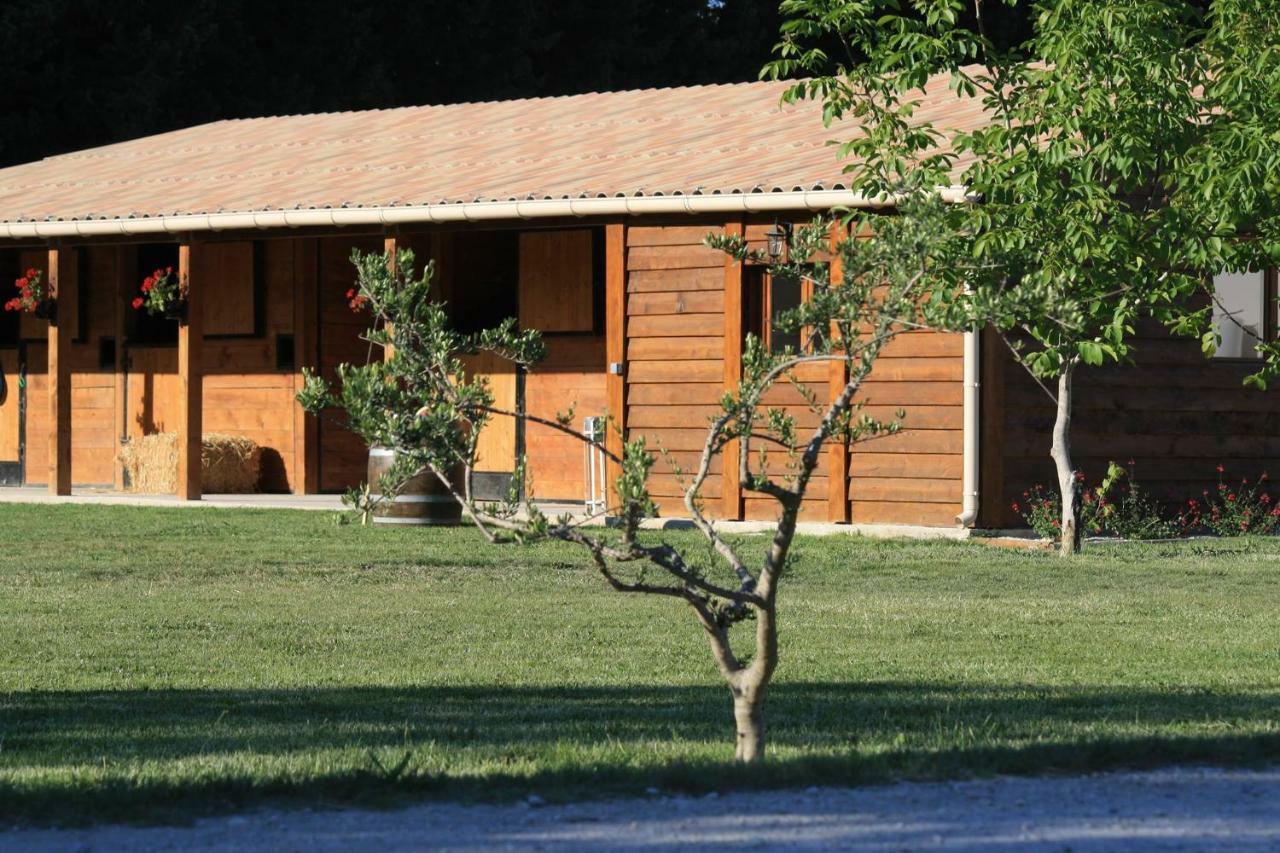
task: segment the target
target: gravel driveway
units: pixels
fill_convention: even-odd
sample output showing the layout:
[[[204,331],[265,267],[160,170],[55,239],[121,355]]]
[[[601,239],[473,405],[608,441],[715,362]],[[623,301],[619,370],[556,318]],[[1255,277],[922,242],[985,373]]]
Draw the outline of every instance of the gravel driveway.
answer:
[[[385,851],[436,848],[464,850],[497,849],[732,849],[827,850],[831,849],[1060,850],[1280,850],[1280,768],[1264,771],[1183,768],[1148,772],[1065,778],[1011,778],[951,783],[910,783],[854,789],[825,789],[685,798],[654,795],[649,798],[557,806],[523,803],[513,806],[469,806],[429,804],[392,812],[348,811],[267,811],[203,820],[190,827],[135,828],[111,826],[80,830],[17,830],[0,833],[0,850],[67,850],[160,849],[257,851],[355,849]]]

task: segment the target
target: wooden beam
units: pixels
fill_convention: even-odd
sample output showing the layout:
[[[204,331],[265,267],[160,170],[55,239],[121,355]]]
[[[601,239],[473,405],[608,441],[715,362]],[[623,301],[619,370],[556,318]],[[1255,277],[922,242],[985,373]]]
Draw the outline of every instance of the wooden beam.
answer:
[[[63,310],[53,312],[48,329],[48,399],[50,408],[48,489],[51,495],[70,495],[72,478],[71,465],[71,433],[72,429],[70,345],[76,331],[72,326],[72,308],[78,297],[77,249],[55,248],[48,250],[47,281],[50,293]],[[60,323],[59,312],[64,316]]]
[[[178,452],[177,497],[181,500],[200,500],[202,496],[202,397],[203,305],[205,284],[192,275],[192,254],[199,251],[198,244],[183,243],[179,247],[179,280],[187,285],[187,307],[185,320],[180,321],[178,333],[178,367],[180,404],[177,418]]]
[[[723,389],[736,392],[742,377],[743,330],[744,264],[729,255],[725,255],[723,276],[724,336]],[[740,520],[743,516],[743,504],[738,473],[740,465],[740,443],[735,440],[727,444],[722,452],[723,475],[721,515],[725,520]],[[744,235],[744,222],[740,219],[725,224],[725,235],[738,236]]]
[[[626,226],[623,222],[606,225],[605,268],[606,287],[605,302],[605,328],[607,369],[606,382],[606,411],[611,420],[606,430],[605,446],[610,453],[620,458],[622,454],[626,426],[625,397],[626,289]],[[613,460],[606,460],[607,498],[609,505],[616,508],[621,504],[614,485],[621,474],[621,466]]]
[[[293,328],[295,357],[294,374],[295,393],[303,390],[304,382],[303,368],[318,369],[319,356],[318,273],[318,241],[313,239],[300,239],[293,242]],[[295,494],[314,494],[319,492],[319,419],[309,414],[295,399],[294,406],[294,464],[292,489]]]
[[[829,439],[828,520],[837,523],[846,523],[850,521],[849,482],[849,446],[845,437]],[[834,285],[843,278],[842,258],[838,250],[841,243],[849,237],[847,227],[837,220],[831,224],[830,235],[831,258],[830,267],[830,280]],[[829,365],[829,385],[828,400],[832,402],[842,393],[848,380],[846,367],[843,361],[831,361]],[[838,329],[833,322],[830,332],[834,341],[839,339]]]
[[[113,338],[115,342],[114,363],[114,388],[112,430],[114,452],[113,481],[116,491],[122,491],[125,487],[123,456],[123,443],[128,437],[126,350],[127,313],[133,290],[136,271],[135,252],[131,247],[119,246],[115,248],[113,292]]]

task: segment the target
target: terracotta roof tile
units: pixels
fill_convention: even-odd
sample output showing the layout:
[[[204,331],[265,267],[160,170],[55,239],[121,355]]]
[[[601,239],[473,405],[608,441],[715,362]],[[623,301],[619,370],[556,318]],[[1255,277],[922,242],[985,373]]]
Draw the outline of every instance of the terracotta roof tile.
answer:
[[[823,128],[818,104],[780,105],[784,83],[761,82],[355,112],[227,120],[65,155],[0,170],[0,222],[97,219],[348,206],[370,207],[522,199],[703,194],[843,187],[842,166],[828,140],[852,135],[849,127]],[[917,118],[952,127],[971,125],[982,118],[977,103],[959,105],[937,80]]]

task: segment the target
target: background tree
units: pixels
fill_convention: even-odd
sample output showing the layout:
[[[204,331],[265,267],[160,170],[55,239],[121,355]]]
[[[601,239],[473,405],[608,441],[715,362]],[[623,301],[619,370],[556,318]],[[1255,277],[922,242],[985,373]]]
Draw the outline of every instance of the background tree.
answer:
[[[1070,451],[1072,401],[1078,369],[1128,358],[1136,322],[1152,318],[1182,332],[1200,332],[1211,350],[1214,338],[1202,297],[1212,274],[1258,261],[1258,219],[1274,221],[1277,152],[1274,118],[1277,7],[1268,0],[1224,0],[1211,4],[1207,22],[1201,4],[1174,0],[1039,0],[1031,3],[936,0],[783,0],[782,39],[764,73],[777,78],[812,76],[788,90],[788,99],[820,99],[829,122],[848,117],[858,125],[841,147],[858,188],[875,196],[906,180],[925,187],[961,186],[973,202],[950,207],[951,238],[966,241],[975,264],[937,269],[940,289],[972,288],[972,314],[994,321],[1013,353],[1052,399],[1056,410],[1050,453],[1057,472],[1062,554],[1078,552],[1080,479]],[[989,37],[983,19],[991,7],[1020,5],[1028,9],[1032,33],[1026,43],[1006,48]],[[929,98],[948,97],[957,118],[982,107],[982,120],[939,126],[915,118],[927,88]],[[1251,51],[1273,70],[1255,79]]]
[[[824,330],[806,335],[800,351],[768,352],[755,336],[746,340],[742,382],[724,396],[720,414],[710,421],[697,470],[682,474],[685,508],[709,544],[708,553],[687,553],[641,534],[642,518],[655,513],[646,481],[655,455],[641,437],[626,442],[611,513],[621,519],[617,531],[590,526],[582,519],[547,517],[536,504],[480,503],[470,490],[479,437],[493,417],[532,421],[587,441],[564,420],[552,420],[498,407],[484,380],[467,377],[460,357],[485,350],[532,369],[544,353],[537,331],[517,329],[513,320],[477,334],[461,334],[449,328],[447,310],[431,293],[432,265],[415,274],[413,253],[403,252],[396,259],[355,253],[359,298],[376,319],[366,338],[374,345],[392,348],[387,360],[339,367],[337,391],[312,374],[299,398],[312,413],[336,405],[346,411],[350,427],[370,444],[396,448],[396,461],[376,491],[393,496],[410,478],[427,471],[450,489],[468,517],[491,544],[513,544],[548,538],[574,543],[588,552],[605,581],[620,592],[666,596],[686,602],[708,638],[714,661],[732,693],[737,735],[736,758],[748,763],[764,756],[763,696],[778,663],[778,589],[786,571],[798,515],[826,441],[837,435],[855,442],[898,429],[898,421],[878,421],[861,414],[855,395],[885,345],[903,331],[946,321],[951,300],[931,291],[942,211],[936,201],[911,204],[913,215],[887,219],[871,240],[846,240],[837,247],[845,273],[833,282],[827,262],[810,263],[829,248],[830,228],[822,221],[798,229],[785,264],[773,266],[774,273],[811,277],[815,293],[811,301],[782,315],[776,324],[785,331]],[[743,555],[746,544],[725,539],[704,512],[702,492],[714,459],[731,440],[742,443],[737,476],[743,489],[774,498],[780,507],[776,531],[754,560]],[[843,361],[849,380],[834,401],[809,398],[821,420],[808,436],[800,436],[790,415],[764,405],[765,393],[777,383],[791,381],[798,365],[833,360]],[[712,242],[746,261],[765,263],[737,238],[719,237]],[[734,627],[753,620],[755,637],[739,637]]]

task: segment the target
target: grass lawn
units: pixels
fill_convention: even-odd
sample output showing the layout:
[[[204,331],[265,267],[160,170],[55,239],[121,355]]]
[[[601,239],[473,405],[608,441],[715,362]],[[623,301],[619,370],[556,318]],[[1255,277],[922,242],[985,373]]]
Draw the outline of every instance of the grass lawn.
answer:
[[[782,662],[766,705],[771,761],[750,773],[733,767],[730,705],[693,618],[680,603],[614,594],[568,546],[491,548],[469,531],[340,528],[322,513],[89,507],[5,506],[0,527],[0,823],[166,820],[258,803],[392,804],[423,796],[508,800],[535,792],[547,799],[668,791],[1103,769],[1185,761],[1227,763],[1280,761],[1280,540],[1097,545],[1078,561],[954,542],[875,541],[850,536],[803,540],[782,593]],[[700,548],[688,534],[667,535]]]

